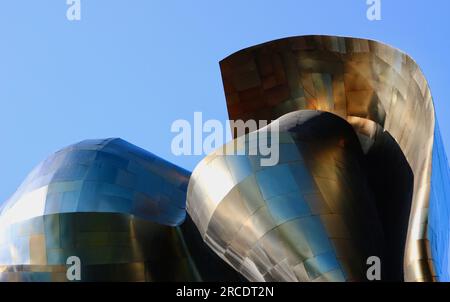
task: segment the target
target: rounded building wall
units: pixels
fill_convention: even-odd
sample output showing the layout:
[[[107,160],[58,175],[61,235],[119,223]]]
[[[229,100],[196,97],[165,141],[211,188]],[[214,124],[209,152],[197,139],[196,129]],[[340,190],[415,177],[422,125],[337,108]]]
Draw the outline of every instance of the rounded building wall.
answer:
[[[354,117],[366,119],[375,122],[393,137],[403,152],[414,175],[414,184],[407,239],[405,248],[404,263],[405,281],[429,281],[437,278],[430,252],[430,243],[427,234],[433,143],[435,129],[434,110],[430,91],[425,78],[416,63],[405,53],[379,42],[363,39],[327,36],[302,36],[282,39],[251,47],[237,52],[221,61],[221,66],[223,81],[230,119],[274,120],[287,113],[298,110],[311,109],[331,112],[342,117],[352,123]]]

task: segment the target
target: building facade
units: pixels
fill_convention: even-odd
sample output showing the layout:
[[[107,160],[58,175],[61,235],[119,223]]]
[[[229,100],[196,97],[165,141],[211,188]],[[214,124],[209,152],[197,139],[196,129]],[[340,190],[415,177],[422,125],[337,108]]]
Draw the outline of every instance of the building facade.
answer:
[[[223,147],[205,157],[191,173],[121,139],[89,140],[68,147],[54,154],[35,168],[14,195],[0,206],[0,281],[67,281],[67,259],[74,255],[81,260],[81,281],[227,281],[238,280],[261,281],[367,281],[367,260],[374,256],[381,260],[381,279],[392,281],[450,281],[449,262],[450,181],[448,164],[435,115],[430,89],[417,64],[405,53],[379,42],[361,39],[327,36],[300,36],[273,41],[239,51],[220,62],[228,111],[231,120],[272,122],[268,126],[234,139],[226,145],[243,150],[239,154],[223,152]],[[253,139],[277,135],[279,157],[276,164],[267,166],[260,163],[263,155],[251,151]]]

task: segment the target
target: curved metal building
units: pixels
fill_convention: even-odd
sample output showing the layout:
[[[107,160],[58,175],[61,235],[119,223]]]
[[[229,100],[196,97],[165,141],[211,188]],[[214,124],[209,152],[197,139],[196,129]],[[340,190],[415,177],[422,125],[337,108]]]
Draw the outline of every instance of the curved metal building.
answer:
[[[79,257],[81,264],[81,281],[188,281],[236,279],[233,273],[200,244],[201,240],[190,220],[186,220],[185,197],[190,173],[156,156],[121,139],[89,140],[67,147],[51,156],[36,167],[13,196],[0,208],[0,281],[67,281],[67,259],[72,256]],[[216,264],[213,268],[206,269],[206,264]]]
[[[424,76],[415,62],[403,52],[378,42],[361,39],[326,36],[303,36],[278,40],[239,51],[220,62],[230,120],[286,120],[285,114],[296,112],[302,117],[309,110],[330,113],[319,124],[317,118],[287,127],[287,141],[280,142],[280,163],[275,167],[264,169],[251,165],[253,159],[210,155],[193,172],[188,191],[188,209],[206,242],[231,265],[251,280],[366,280],[361,260],[376,251],[363,247],[365,242],[374,242],[382,255],[383,279],[417,281],[449,280],[449,179],[448,164],[438,130],[430,91]],[[317,145],[314,136],[329,130],[332,137],[347,141],[351,136],[331,123],[338,118],[352,128],[360,143],[358,148],[342,149],[339,144]],[[365,231],[365,218],[371,222],[373,233],[381,233],[379,241],[370,239],[375,235]],[[370,214],[360,208],[374,209]],[[360,229],[361,235],[352,234]]]
[[[449,245],[450,237],[450,177],[448,164],[435,116],[430,90],[424,76],[415,62],[403,52],[378,42],[361,39],[326,36],[303,36],[277,40],[239,51],[220,62],[230,120],[270,122],[248,132],[234,132],[233,140],[204,158],[191,173],[121,139],[89,140],[68,147],[54,154],[35,168],[13,196],[0,206],[0,281],[67,281],[67,258],[77,255],[81,262],[81,281],[215,281],[238,280],[261,281],[367,281],[367,260],[374,256],[381,258],[381,281],[450,281]],[[277,154],[274,164],[262,164],[268,153],[261,152],[259,142],[262,138],[269,141]]]

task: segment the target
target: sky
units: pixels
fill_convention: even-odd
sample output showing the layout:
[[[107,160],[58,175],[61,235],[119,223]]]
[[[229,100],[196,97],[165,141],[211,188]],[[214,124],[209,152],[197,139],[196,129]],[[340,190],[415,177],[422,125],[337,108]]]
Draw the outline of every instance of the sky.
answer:
[[[193,120],[194,111],[202,111],[204,119],[216,119],[224,121],[228,118],[218,61],[236,51],[257,44],[288,36],[315,34],[350,36],[379,40],[407,52],[421,67],[430,85],[446,151],[450,151],[450,94],[448,73],[450,68],[450,0],[381,0],[381,21],[370,21],[366,18],[367,0],[91,0],[81,0],[81,21],[69,21],[66,16],[68,6],[65,0],[1,0],[0,8],[0,204],[13,193],[33,167],[57,150],[81,140],[93,138],[120,137],[191,171],[202,156],[174,156],[171,151],[171,142],[175,135],[169,130],[176,119]]]

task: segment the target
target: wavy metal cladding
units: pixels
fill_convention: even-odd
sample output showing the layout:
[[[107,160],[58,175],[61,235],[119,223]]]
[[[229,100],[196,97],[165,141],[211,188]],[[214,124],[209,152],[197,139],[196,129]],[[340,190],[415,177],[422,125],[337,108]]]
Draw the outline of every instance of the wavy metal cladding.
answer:
[[[185,196],[190,173],[167,162],[148,152],[120,139],[84,141],[59,151],[36,167],[13,196],[0,208],[0,281],[66,281],[66,261],[69,256],[78,256],[81,261],[81,271],[82,281],[191,281],[226,278],[226,269],[217,264],[218,270],[222,269],[221,275],[212,269],[205,271],[203,261],[216,264],[210,252],[197,245],[197,234],[189,219],[185,221]],[[196,252],[192,258],[191,251]]]
[[[230,56],[220,63],[230,119],[274,120],[289,112],[308,109],[326,111],[346,119],[354,128],[364,151],[369,157],[373,146],[377,146],[376,158],[379,164],[371,167],[375,175],[381,175],[382,167],[389,171],[389,164],[382,162],[383,150],[395,149],[394,141],[402,152],[392,157],[406,158],[405,176],[409,167],[413,176],[412,198],[408,203],[408,190],[403,194],[396,192],[406,203],[395,206],[400,214],[405,216],[405,207],[410,207],[408,223],[404,223],[407,228],[407,237],[404,243],[403,272],[405,281],[449,280],[448,256],[449,252],[449,185],[448,166],[435,122],[434,110],[430,91],[424,76],[415,62],[403,52],[378,42],[361,39],[326,36],[302,36],[278,40],[245,49]],[[208,165],[213,157],[207,157],[194,172],[188,191],[188,209],[204,235],[218,223],[214,220],[215,210],[222,205],[221,198],[232,192],[233,185],[232,176],[227,169]],[[381,205],[378,214],[387,214],[382,220],[385,236],[390,232],[389,227],[398,227],[394,217],[389,217],[389,205],[382,205],[383,199],[378,197],[377,205]],[[222,182],[214,184],[201,174],[213,175],[219,173]],[[383,196],[383,186],[374,191],[376,196]],[[227,250],[227,245],[213,247],[223,253]],[[385,240],[395,247],[395,235]],[[239,256],[247,262],[249,249]],[[379,129],[384,130],[383,139],[378,138]],[[401,239],[403,233],[401,226],[396,232]],[[393,180],[395,184],[407,188],[406,184]],[[250,183],[246,188],[258,187],[256,183]],[[230,206],[230,213],[241,214]],[[260,220],[273,219],[261,216]],[[396,248],[403,248],[401,241]],[[371,181],[376,183],[382,176]],[[207,190],[202,198],[202,190]],[[390,185],[386,181],[381,185]]]
[[[188,189],[188,210],[208,245],[227,262],[251,281],[360,281],[365,279],[366,258],[373,255],[382,256],[382,234],[365,172],[365,159],[357,137],[352,128],[346,121],[330,113],[309,110],[293,112],[278,119],[280,128],[279,163],[273,166],[260,165],[261,155],[224,155],[221,149],[208,156],[194,171]],[[251,135],[246,135],[246,143],[238,144],[240,151],[250,149]],[[258,134],[267,130],[261,129]]]
[[[39,164],[28,176],[24,182],[10,199],[1,207],[1,223],[12,223],[43,215],[78,212],[94,212],[125,213],[164,225],[177,226],[185,220],[185,193],[190,173],[160,158],[121,139],[107,139],[105,140],[87,140],[63,149]]]

